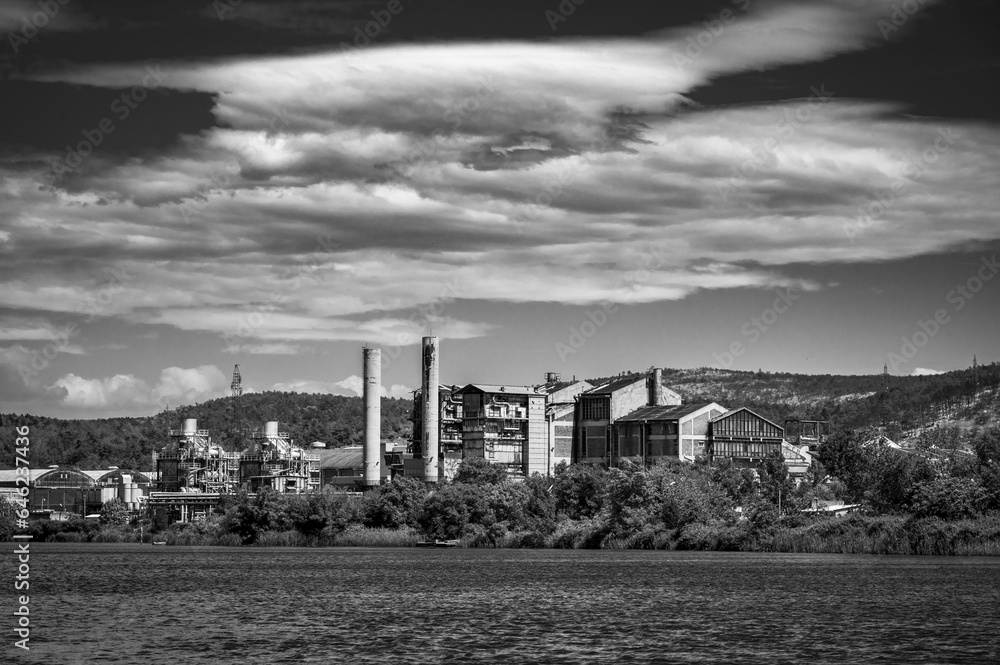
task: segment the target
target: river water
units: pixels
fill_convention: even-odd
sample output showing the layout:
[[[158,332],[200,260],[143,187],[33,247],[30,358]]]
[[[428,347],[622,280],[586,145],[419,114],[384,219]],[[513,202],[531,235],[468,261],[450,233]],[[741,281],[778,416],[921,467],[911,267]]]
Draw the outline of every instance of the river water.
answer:
[[[0,663],[64,663],[571,663],[1000,663],[1000,558],[951,558],[781,554],[539,550],[214,548],[42,543],[31,545],[30,652],[13,648],[15,595],[10,582],[3,582],[4,643],[0,647]],[[15,576],[16,555],[6,554],[0,562],[5,580]]]

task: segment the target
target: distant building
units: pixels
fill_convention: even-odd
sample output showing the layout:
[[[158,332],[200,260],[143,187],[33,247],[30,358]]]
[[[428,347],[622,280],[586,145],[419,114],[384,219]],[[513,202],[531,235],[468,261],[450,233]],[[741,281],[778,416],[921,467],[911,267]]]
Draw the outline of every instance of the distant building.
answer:
[[[462,397],[463,419],[463,458],[481,458],[506,466],[510,476],[526,477],[536,473],[546,475],[551,463],[545,417],[546,396],[530,387],[483,384],[469,384],[456,393]]]
[[[611,426],[620,419],[644,406],[676,406],[681,404],[680,396],[662,385],[662,377],[659,370],[655,370],[646,375],[634,375],[609,381],[580,394],[575,414],[576,432],[573,461],[593,464],[610,465],[612,458],[612,435]]]
[[[362,446],[350,446],[322,451],[319,454],[319,479],[321,489],[332,487],[345,491],[361,491],[364,484],[364,459]],[[382,482],[388,482],[394,473],[402,473],[404,458],[412,458],[412,455],[405,454],[406,446],[382,442],[382,450],[384,463],[380,465]]]
[[[458,395],[459,387],[441,384],[438,389],[439,397],[439,480],[452,480],[463,457],[462,417],[462,398]],[[413,410],[410,417],[413,427],[412,450],[414,462],[409,465],[412,469],[408,475],[417,475],[417,467],[422,461],[424,447],[423,436],[423,397],[421,388],[413,392]],[[422,478],[423,472],[422,465],[418,473]]]
[[[783,451],[784,429],[771,421],[744,407],[729,412],[712,419],[708,451],[709,458],[713,461],[720,459],[731,459],[737,466],[747,468],[755,467],[768,456]]]
[[[108,500],[119,499],[133,510],[137,510],[150,491],[150,476],[145,473],[112,467],[101,470],[84,470],[71,466],[54,466],[43,469],[28,469],[28,511],[36,512],[76,513],[82,515],[96,511]],[[13,491],[25,485],[17,483],[19,476],[16,470],[0,470],[0,494],[13,497]]]
[[[549,459],[547,475],[553,475],[556,465],[563,462],[569,465],[572,461],[574,418],[577,396],[593,388],[590,383],[580,380],[561,381],[555,373],[547,373],[547,384],[536,387],[537,391],[545,395],[545,414],[549,451]]]
[[[704,454],[708,443],[710,422],[727,411],[726,407],[713,402],[688,404],[677,406],[644,406],[616,420],[612,426],[611,464],[616,464],[621,458],[630,458],[648,465],[669,459],[684,461],[693,461]]]

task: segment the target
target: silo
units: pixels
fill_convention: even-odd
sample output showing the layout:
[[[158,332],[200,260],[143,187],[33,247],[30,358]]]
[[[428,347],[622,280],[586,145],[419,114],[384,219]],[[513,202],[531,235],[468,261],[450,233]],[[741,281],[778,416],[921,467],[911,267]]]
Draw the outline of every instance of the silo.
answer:
[[[422,365],[423,427],[422,437],[423,443],[424,481],[430,483],[437,483],[439,478],[438,462],[439,446],[439,361],[438,340],[437,336],[427,336],[422,339]]]
[[[367,487],[377,486],[381,479],[381,448],[380,415],[381,365],[381,349],[363,348],[363,372],[364,376],[363,391],[365,423],[364,432],[363,462],[364,466],[363,484]]]

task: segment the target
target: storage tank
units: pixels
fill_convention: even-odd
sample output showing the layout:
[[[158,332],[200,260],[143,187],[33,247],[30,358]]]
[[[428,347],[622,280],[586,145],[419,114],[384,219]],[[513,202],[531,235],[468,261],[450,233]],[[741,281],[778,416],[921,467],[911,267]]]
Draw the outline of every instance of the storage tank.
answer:
[[[264,433],[265,437],[270,438],[278,438],[278,425],[279,425],[278,421],[268,421],[265,425],[265,429]]]
[[[197,430],[197,419],[191,418],[185,419],[183,431],[185,435],[192,436],[196,434]]]

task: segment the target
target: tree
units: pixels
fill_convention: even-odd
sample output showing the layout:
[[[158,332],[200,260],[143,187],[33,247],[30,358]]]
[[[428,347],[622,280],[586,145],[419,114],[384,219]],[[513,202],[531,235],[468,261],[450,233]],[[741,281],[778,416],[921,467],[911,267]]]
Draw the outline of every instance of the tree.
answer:
[[[557,467],[555,480],[552,491],[556,510],[564,514],[570,519],[587,519],[595,516],[602,510],[607,474],[601,469],[593,465],[575,464],[574,465]]]
[[[115,498],[107,501],[103,503],[100,513],[100,523],[105,525],[122,526],[128,524],[130,517],[130,512],[126,504],[119,499]]]
[[[506,468],[502,465],[493,463],[486,459],[473,457],[465,459],[459,465],[453,482],[483,485],[498,484],[508,482],[508,474]]]
[[[365,524],[370,527],[387,528],[416,527],[426,493],[422,483],[412,478],[396,477],[388,484],[379,486],[366,494],[364,498],[364,506]]]
[[[7,541],[11,539],[14,534],[18,507],[9,501],[4,497],[0,496],[0,541]]]
[[[452,539],[461,537],[467,525],[474,524],[486,527],[492,526],[494,521],[485,496],[487,490],[486,486],[463,483],[454,483],[443,487],[429,496],[425,501],[418,520],[420,527],[428,537],[440,539]]]

